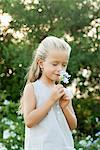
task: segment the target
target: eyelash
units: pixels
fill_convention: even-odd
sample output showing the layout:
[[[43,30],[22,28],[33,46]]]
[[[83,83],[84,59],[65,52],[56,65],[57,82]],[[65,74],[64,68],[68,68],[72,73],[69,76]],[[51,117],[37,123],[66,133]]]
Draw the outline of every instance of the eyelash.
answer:
[[[66,65],[63,65],[63,67],[66,67]]]
[[[57,66],[59,64],[52,64],[53,66]],[[64,65],[61,66],[66,67],[65,63]]]
[[[53,66],[57,66],[57,64],[52,64]]]

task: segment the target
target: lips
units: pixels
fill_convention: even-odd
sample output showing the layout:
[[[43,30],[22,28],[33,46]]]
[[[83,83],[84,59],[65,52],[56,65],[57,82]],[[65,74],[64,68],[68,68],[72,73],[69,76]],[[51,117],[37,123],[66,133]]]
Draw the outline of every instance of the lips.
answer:
[[[55,74],[56,80],[59,81],[60,79],[60,74]]]
[[[54,74],[59,77],[60,77],[60,74]]]

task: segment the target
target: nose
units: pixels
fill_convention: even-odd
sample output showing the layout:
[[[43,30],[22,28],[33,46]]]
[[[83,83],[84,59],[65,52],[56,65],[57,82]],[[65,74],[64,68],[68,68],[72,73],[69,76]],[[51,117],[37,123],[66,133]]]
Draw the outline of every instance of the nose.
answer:
[[[63,67],[60,63],[58,66],[58,71],[60,72],[63,68]]]

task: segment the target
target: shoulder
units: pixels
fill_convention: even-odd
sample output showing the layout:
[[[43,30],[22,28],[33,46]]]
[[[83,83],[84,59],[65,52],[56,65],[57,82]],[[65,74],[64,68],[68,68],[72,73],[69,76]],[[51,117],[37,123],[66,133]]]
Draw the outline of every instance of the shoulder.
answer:
[[[31,105],[34,101],[35,103],[36,98],[34,90],[33,83],[30,83],[26,84],[26,85],[24,89],[23,96],[23,98],[25,103],[29,103],[27,104],[28,106],[30,102]]]
[[[23,94],[25,95],[26,94],[31,93],[29,94],[34,93],[34,90],[33,83],[29,83],[25,85]]]
[[[24,90],[25,91],[33,89],[33,83],[29,83],[25,85]]]

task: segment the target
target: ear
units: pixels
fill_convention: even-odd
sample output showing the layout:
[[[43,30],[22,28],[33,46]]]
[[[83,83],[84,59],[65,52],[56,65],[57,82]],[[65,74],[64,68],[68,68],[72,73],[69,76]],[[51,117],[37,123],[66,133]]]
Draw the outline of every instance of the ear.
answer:
[[[41,59],[37,59],[39,60],[37,62],[40,68],[43,69],[43,62],[45,62]]]

